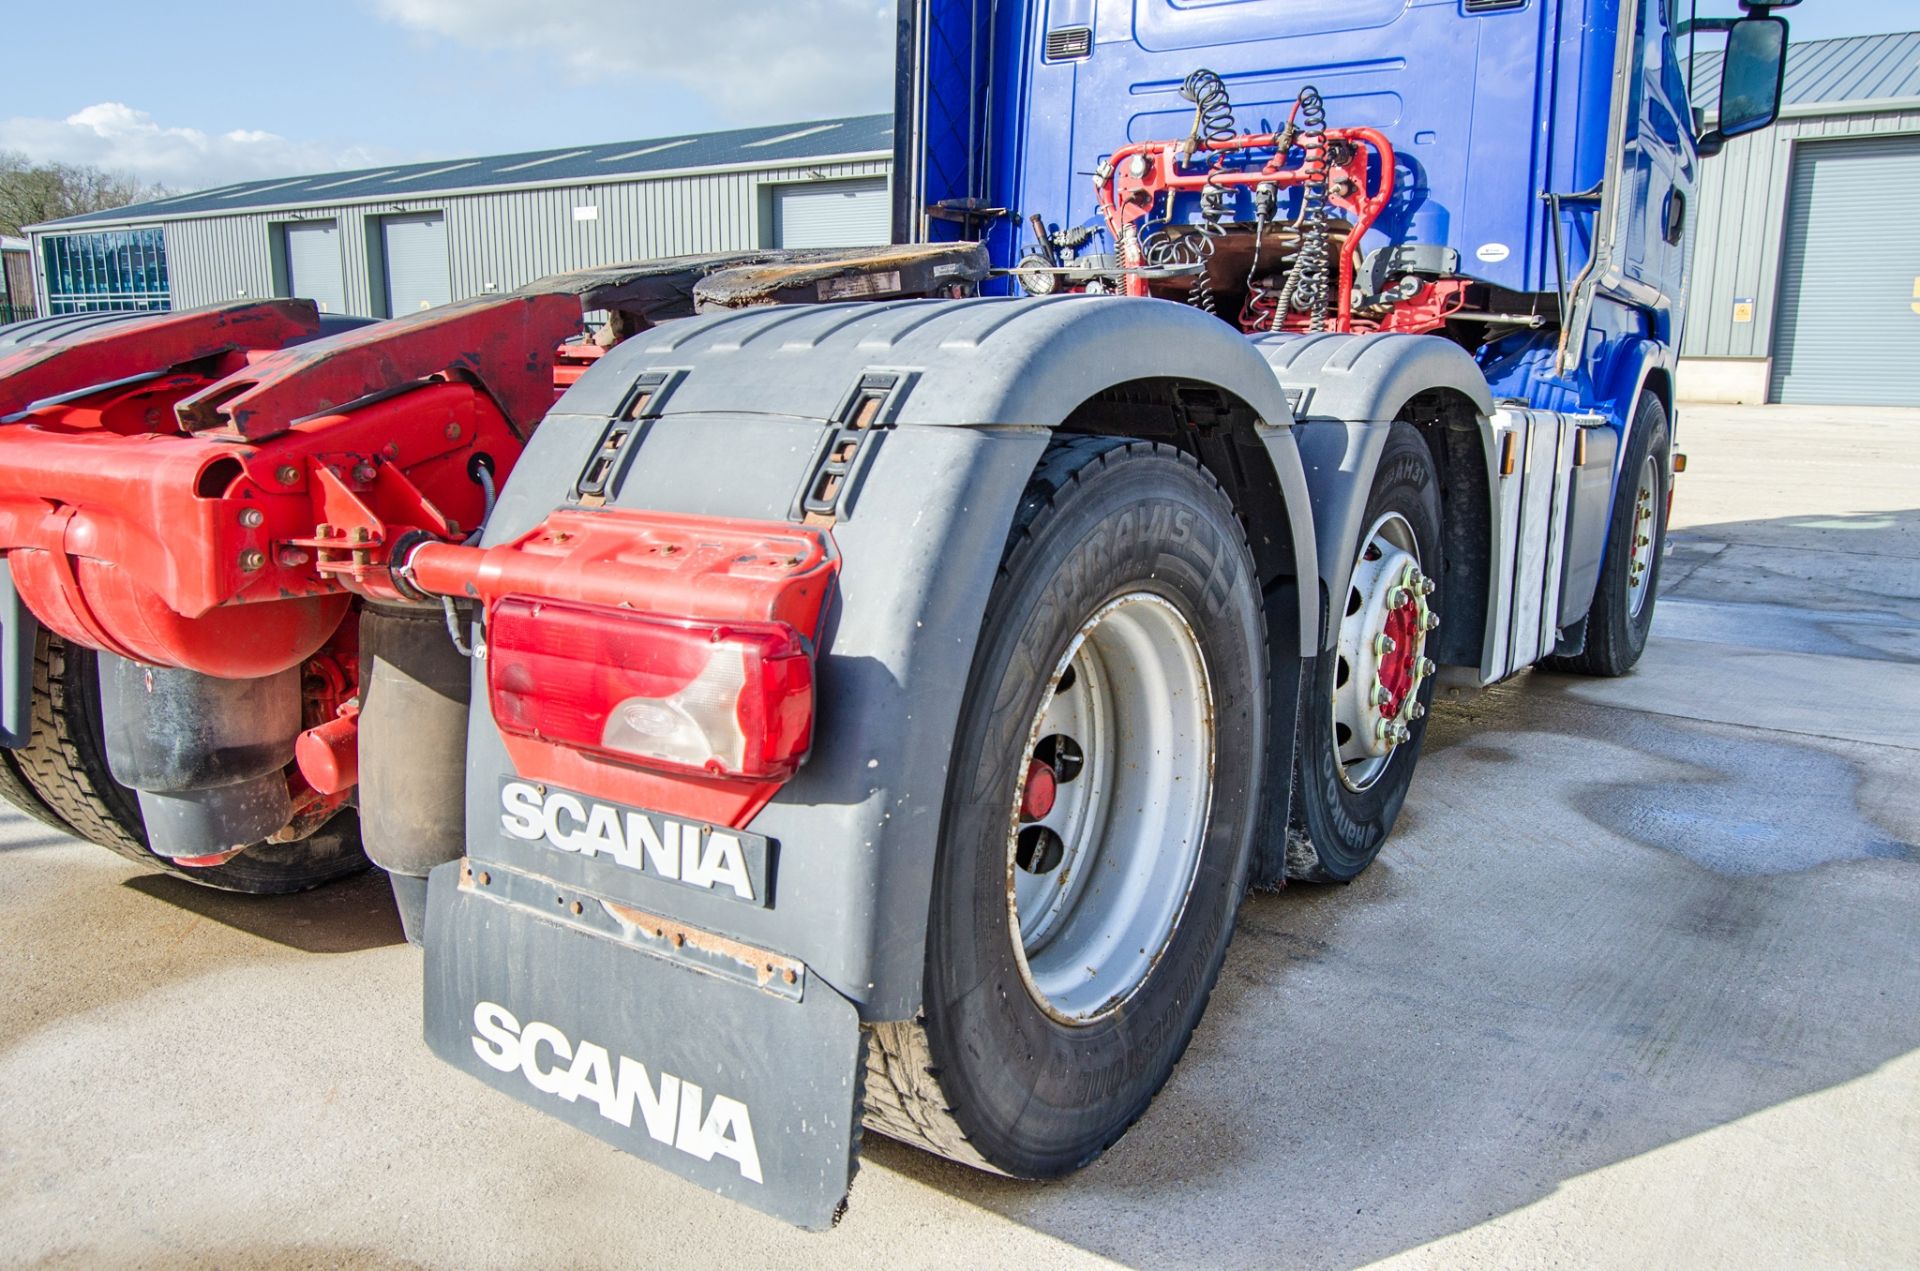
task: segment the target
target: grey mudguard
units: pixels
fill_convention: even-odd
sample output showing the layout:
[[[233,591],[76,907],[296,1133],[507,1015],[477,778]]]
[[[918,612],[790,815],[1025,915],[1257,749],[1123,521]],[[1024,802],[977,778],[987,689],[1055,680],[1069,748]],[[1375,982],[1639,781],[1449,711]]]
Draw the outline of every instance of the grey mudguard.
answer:
[[[1269,364],[1293,410],[1298,451],[1305,470],[1316,535],[1318,571],[1329,596],[1344,596],[1361,533],[1367,502],[1392,421],[1416,394],[1438,388],[1454,389],[1466,397],[1484,419],[1495,410],[1490,390],[1476,363],[1460,346],[1439,337],[1398,334],[1325,334],[1260,336],[1250,343]],[[1331,617],[1315,648],[1327,649],[1333,640]]]
[[[486,531],[489,544],[513,538],[540,522],[572,489],[606,425],[642,374],[679,373],[608,499],[609,506],[787,521],[832,417],[864,374],[885,371],[909,377],[881,420],[833,532],[844,566],[821,646],[814,749],[803,769],[746,828],[772,839],[772,904],[759,906],[510,838],[503,833],[500,778],[512,771],[477,680],[468,749],[468,848],[473,858],[538,873],[799,959],[874,1020],[908,1018],[919,1005],[930,890],[955,728],[979,629],[1017,502],[1055,424],[1106,386],[1158,374],[1211,383],[1239,396],[1258,412],[1301,552],[1313,542],[1305,479],[1287,428],[1286,404],[1260,356],[1216,319],[1181,306],[1134,299],[1082,299],[937,301],[759,310],[672,322],[618,345],[562,398],[514,470]],[[1307,648],[1318,619],[1314,597],[1303,594],[1298,615]]]
[[[784,1220],[819,1230],[831,1226],[847,1194],[856,1159],[862,1034],[854,1006],[802,967],[762,985],[739,972],[736,951],[699,961],[690,942],[680,952],[583,893],[580,916],[551,903],[564,884],[498,871],[480,881],[456,860],[430,876],[425,975],[425,1036],[437,1056],[488,1084],[648,1161]]]

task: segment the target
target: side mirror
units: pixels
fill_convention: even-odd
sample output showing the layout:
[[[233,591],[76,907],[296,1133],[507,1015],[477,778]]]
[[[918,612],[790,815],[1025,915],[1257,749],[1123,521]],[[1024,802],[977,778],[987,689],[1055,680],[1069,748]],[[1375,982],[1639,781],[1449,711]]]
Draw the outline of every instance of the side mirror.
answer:
[[[1701,139],[1711,141],[1715,150],[1723,141],[1768,127],[1776,120],[1781,106],[1788,32],[1786,20],[1768,15],[1742,17],[1728,28],[1720,87],[1718,128]],[[1712,153],[1703,143],[1702,153]]]

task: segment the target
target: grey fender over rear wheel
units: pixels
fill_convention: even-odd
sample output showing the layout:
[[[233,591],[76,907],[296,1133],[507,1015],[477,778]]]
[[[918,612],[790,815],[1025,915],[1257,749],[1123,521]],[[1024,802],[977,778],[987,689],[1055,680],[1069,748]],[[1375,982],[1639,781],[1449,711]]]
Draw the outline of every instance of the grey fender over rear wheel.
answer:
[[[47,821],[41,809],[58,819],[59,826],[141,865],[215,889],[258,894],[279,894],[301,891],[366,868],[354,815],[345,812],[306,840],[283,844],[260,844],[216,867],[181,868],[149,849],[136,793],[113,779],[104,747],[96,654],[43,631],[36,652],[31,736],[27,745],[12,752],[7,761],[39,805],[23,808]],[[11,788],[0,789],[19,807],[22,803]]]
[[[922,1015],[871,1030],[866,1092],[869,1126],[965,1163],[1025,1178],[1055,1177],[1086,1165],[1126,1132],[1171,1074],[1203,1012],[1226,952],[1249,866],[1266,741],[1266,637],[1255,566],[1229,499],[1193,458],[1163,445],[1117,438],[1069,437],[1053,442],[1025,493],[984,621],[955,745],[930,907]]]
[[[1671,481],[1669,425],[1666,410],[1656,395],[1644,392],[1639,399],[1616,486],[1607,538],[1605,560],[1587,618],[1585,643],[1581,653],[1542,660],[1545,669],[1603,677],[1620,677],[1632,669],[1643,653],[1652,623],[1667,528],[1668,496]]]
[[[1323,881],[1350,881],[1372,863],[1392,828],[1407,795],[1423,739],[1435,682],[1426,645],[1443,609],[1444,596],[1438,593],[1442,549],[1439,482],[1434,458],[1424,438],[1412,425],[1395,422],[1381,454],[1346,595],[1332,598],[1335,647],[1318,657],[1312,689],[1300,708],[1293,821],[1290,827],[1289,876]]]

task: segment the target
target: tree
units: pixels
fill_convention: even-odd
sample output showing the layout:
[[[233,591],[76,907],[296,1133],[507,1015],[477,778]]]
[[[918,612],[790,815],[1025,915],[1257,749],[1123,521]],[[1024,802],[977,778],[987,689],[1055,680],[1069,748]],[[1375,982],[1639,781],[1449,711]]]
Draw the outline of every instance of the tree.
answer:
[[[130,174],[113,172],[95,166],[58,163],[36,164],[20,153],[0,150],[0,234],[18,236],[26,225],[117,207],[166,195],[164,187],[146,184]]]

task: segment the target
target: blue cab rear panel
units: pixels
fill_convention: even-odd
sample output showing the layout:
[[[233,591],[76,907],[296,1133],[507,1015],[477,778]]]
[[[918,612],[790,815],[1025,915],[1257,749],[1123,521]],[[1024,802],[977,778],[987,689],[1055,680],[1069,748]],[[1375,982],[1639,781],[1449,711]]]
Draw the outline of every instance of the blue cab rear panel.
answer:
[[[1636,24],[1636,72],[1630,85],[1620,293],[1597,306],[1589,358],[1566,378],[1551,373],[1553,332],[1516,332],[1479,352],[1496,392],[1557,409],[1595,409],[1619,419],[1617,398],[1632,398],[1644,362],[1678,340],[1676,304],[1684,289],[1683,243],[1669,243],[1654,222],[1676,190],[1684,205],[1693,163],[1681,77],[1661,0],[1528,0],[1504,7],[1456,0],[924,0],[918,83],[902,85],[903,117],[924,121],[902,131],[902,170],[916,170],[922,187],[898,192],[905,232],[938,240],[970,233],[984,238],[998,267],[1011,267],[1030,243],[1025,219],[1037,212],[1051,229],[1083,225],[1100,231],[1088,251],[1113,252],[1096,204],[1092,172],[1121,143],[1186,137],[1195,111],[1178,91],[1189,72],[1204,67],[1219,74],[1230,93],[1240,132],[1280,127],[1304,85],[1319,89],[1330,127],[1368,126],[1384,133],[1396,150],[1395,194],[1362,249],[1407,242],[1449,247],[1459,253],[1458,274],[1508,292],[1508,307],[1558,297],[1589,260],[1597,199],[1561,203],[1563,267],[1556,259],[1552,207],[1543,194],[1575,195],[1596,189],[1606,166],[1614,64],[1623,10]],[[1013,214],[968,226],[949,219],[917,220],[930,204],[969,199]],[[1092,33],[1085,55],[1049,58],[1047,37],[1076,27]],[[1175,205],[1172,221],[1199,221],[1198,207]],[[1226,219],[1251,220],[1246,194]],[[1611,382],[1631,362],[1631,383]]]

